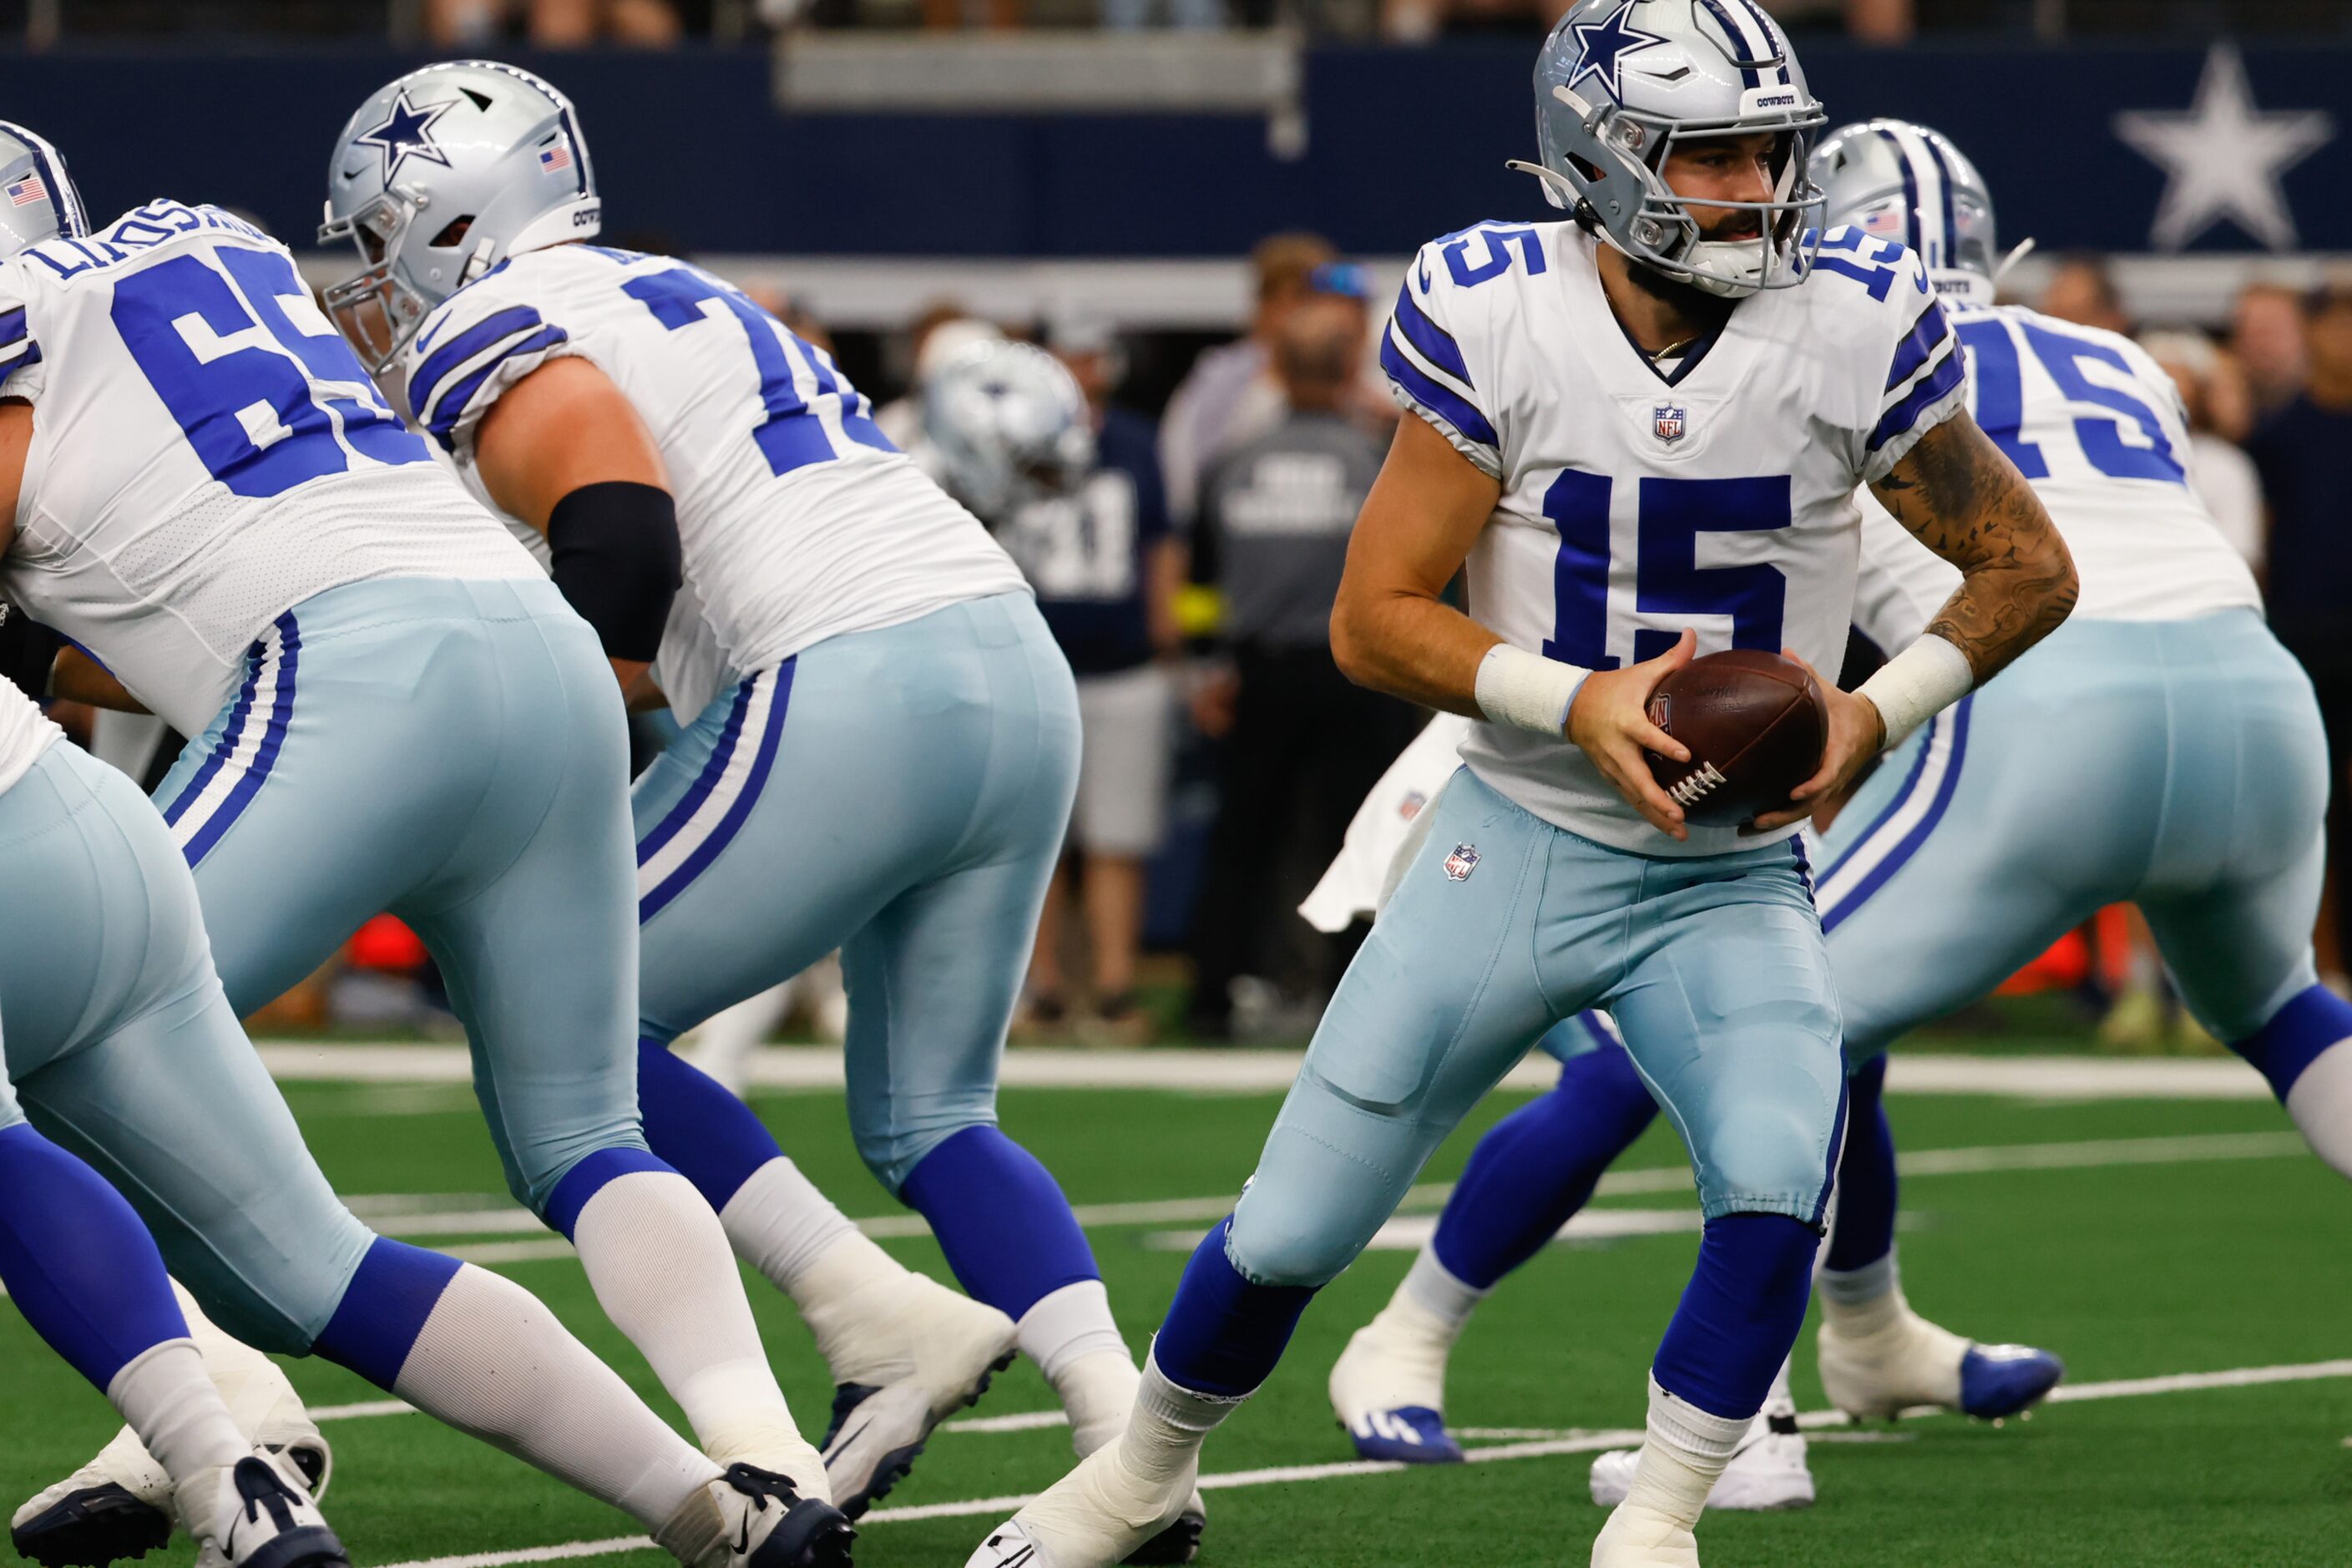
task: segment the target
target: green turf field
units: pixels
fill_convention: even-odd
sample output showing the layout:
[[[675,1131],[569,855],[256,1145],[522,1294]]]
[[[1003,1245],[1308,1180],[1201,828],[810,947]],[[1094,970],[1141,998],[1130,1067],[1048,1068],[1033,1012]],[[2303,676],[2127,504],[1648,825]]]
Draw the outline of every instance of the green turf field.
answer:
[[[1952,1097],[1896,1097],[1890,1103],[1906,1152],[2003,1149],[1928,1161],[1948,1171],[1906,1180],[1906,1280],[1915,1305],[1959,1331],[2057,1348],[2075,1386],[2352,1358],[2352,1193],[2298,1148],[2275,1106],[2246,1101],[2039,1102]],[[1863,1432],[1833,1427],[1811,1450],[1822,1501],[1802,1514],[1710,1517],[1700,1534],[1709,1564],[2352,1564],[2352,1361],[2316,1379],[2115,1396],[2054,1405],[2000,1430],[1938,1416]],[[1624,1428],[1642,1419],[1644,1367],[1696,1250],[1687,1231],[1552,1248],[1492,1299],[1458,1351],[1448,1410],[1456,1426],[1538,1434],[1486,1440],[1495,1461],[1402,1473],[1295,1474],[1351,1459],[1322,1394],[1330,1360],[1405,1271],[1409,1250],[1373,1250],[1322,1296],[1268,1387],[1208,1447],[1209,1474],[1293,1469],[1212,1490],[1204,1564],[1297,1568],[1403,1563],[1581,1564],[1602,1515],[1585,1500],[1586,1457],[1566,1452],[1571,1429]],[[1069,1089],[1008,1092],[1003,1121],[1058,1173],[1078,1205],[1202,1199],[1200,1222],[1099,1223],[1090,1229],[1122,1321],[1138,1347],[1166,1305],[1190,1240],[1247,1173],[1276,1101],[1270,1096]],[[632,1521],[411,1413],[331,1420],[338,1464],[328,1510],[362,1566],[495,1552],[480,1564],[547,1561],[545,1548],[634,1535]],[[462,1087],[294,1086],[289,1095],[331,1179],[373,1217],[506,1205],[488,1139]],[[954,1515],[947,1508],[1036,1489],[1070,1460],[1062,1428],[941,1432],[914,1474],[861,1531],[860,1563],[957,1565],[1003,1508]],[[85,1458],[112,1429],[111,1413],[9,1313],[2,1313],[0,1489],[12,1502]],[[465,1251],[527,1285],[674,1418],[641,1360],[600,1317],[576,1263],[540,1234],[416,1237]],[[899,1215],[855,1160],[835,1096],[764,1094],[754,1102],[812,1174],[859,1216]],[[788,1394],[814,1431],[828,1405],[827,1379],[787,1303],[756,1278],[751,1291]],[[383,1397],[340,1369],[302,1362],[295,1382],[320,1407]],[[1043,1382],[1017,1365],[972,1415],[987,1418],[1046,1409]],[[1675,1211],[1691,1205],[1679,1184],[1637,1183],[1601,1206]],[[1502,1095],[1435,1160],[1425,1180],[1450,1178],[1485,1123],[1520,1100]],[[1661,1129],[1628,1158],[1627,1168],[1678,1165],[1678,1148]],[[920,1235],[887,1244],[915,1267],[943,1272],[938,1250]],[[1798,1355],[1800,1404],[1817,1405],[1809,1331]],[[667,1562],[643,1547],[594,1561]]]

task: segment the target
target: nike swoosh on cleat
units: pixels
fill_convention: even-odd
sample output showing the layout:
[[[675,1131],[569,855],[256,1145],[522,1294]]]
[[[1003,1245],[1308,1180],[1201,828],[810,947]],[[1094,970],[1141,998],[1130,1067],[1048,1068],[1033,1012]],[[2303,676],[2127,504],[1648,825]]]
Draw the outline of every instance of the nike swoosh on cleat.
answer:
[[[823,1458],[829,1462],[835,1456],[847,1448],[873,1424],[870,1417],[853,1429],[841,1435],[825,1450]]]

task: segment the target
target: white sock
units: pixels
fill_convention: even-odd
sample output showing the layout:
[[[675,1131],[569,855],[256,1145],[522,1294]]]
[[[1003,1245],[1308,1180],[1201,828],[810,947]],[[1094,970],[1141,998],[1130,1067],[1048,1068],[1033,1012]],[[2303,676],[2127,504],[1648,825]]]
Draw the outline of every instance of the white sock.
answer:
[[[305,1408],[282,1369],[266,1355],[226,1332],[206,1318],[188,1290],[174,1279],[171,1284],[206,1371],[248,1443],[258,1441],[263,1422],[282,1406],[291,1406],[286,1414],[302,1414]]]
[[[1842,1334],[1859,1336],[1870,1334],[1897,1320],[1907,1309],[1900,1291],[1899,1268],[1894,1248],[1884,1257],[1860,1268],[1844,1271],[1822,1268],[1816,1281],[1824,1320]]]
[[[613,1322],[636,1345],[682,1410],[706,1452],[723,1466],[740,1459],[770,1466],[804,1446],[761,1346],[725,1233],[708,1204],[686,1178],[670,1171],[636,1171],[608,1183],[587,1200],[574,1226],[572,1238],[595,1295]]]
[[[1016,1322],[1018,1349],[1038,1367],[1069,1415],[1076,1450],[1082,1458],[1116,1436],[1128,1418],[1139,1375],[1131,1354],[1111,1315],[1105,1286],[1098,1279],[1064,1286],[1036,1301]]]
[[[800,1280],[815,1263],[846,1238],[862,1237],[853,1223],[803,1175],[790,1159],[780,1154],[761,1166],[733,1194],[720,1212],[721,1222],[737,1255],[795,1300],[805,1313],[811,1305],[802,1298]]]
[[[845,1221],[845,1227],[813,1261],[796,1268],[788,1290],[838,1384],[878,1384],[888,1381],[903,1361],[904,1350],[874,1332],[877,1287],[902,1280],[911,1272]]]
[[[2337,1041],[2308,1063],[2288,1091],[2284,1105],[2314,1152],[2340,1174],[2352,1179],[2352,1040]]]
[[[719,1466],[682,1440],[528,1291],[502,1278],[468,1264],[450,1279],[400,1370],[393,1391],[420,1409],[635,1517],[650,1531],[661,1531],[692,1497],[719,1477]]]
[[[1752,1418],[1729,1418],[1711,1415],[1668,1394],[1651,1377],[1647,1432],[1623,1507],[1661,1515],[1685,1530],[1694,1529],[1703,1511],[1706,1499],[1750,1426]]]
[[[174,1483],[186,1482],[205,1469],[236,1463],[253,1451],[215,1385],[192,1338],[161,1342],[124,1364],[110,1381],[105,1394]]]
[[[1468,1285],[1451,1274],[1437,1258],[1433,1248],[1424,1247],[1416,1258],[1382,1318],[1407,1305],[1417,1306],[1441,1336],[1441,1342],[1450,1346],[1488,1290]]]
[[[1198,1393],[1175,1384],[1148,1358],[1134,1394],[1130,1415],[1120,1438],[1120,1458],[1130,1470],[1156,1485],[1165,1485],[1193,1465],[1208,1433],[1238,1408],[1247,1396],[1218,1396]]]

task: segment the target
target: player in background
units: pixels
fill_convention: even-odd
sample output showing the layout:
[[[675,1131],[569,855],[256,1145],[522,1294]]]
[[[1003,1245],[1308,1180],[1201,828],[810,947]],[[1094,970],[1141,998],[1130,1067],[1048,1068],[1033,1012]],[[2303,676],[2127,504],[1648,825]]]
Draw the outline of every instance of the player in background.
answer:
[[[640,1090],[649,1141],[709,1197],[740,1255],[794,1299],[839,1385],[824,1454],[842,1505],[854,1515],[903,1474],[936,1421],[974,1397],[1018,1345],[1056,1388],[1082,1448],[1115,1432],[1139,1374],[1116,1325],[1090,1249],[1053,1176],[995,1125],[997,1063],[1071,799],[1079,732],[1072,679],[1019,573],[984,529],[881,435],[866,401],[829,361],[733,289],[689,264],[587,244],[599,219],[590,156],[572,107],[547,82],[499,64],[467,62],[414,71],[371,98],[338,141],[322,239],[358,241],[368,270],[328,293],[330,307],[382,374],[396,368],[415,420],[450,458],[470,490],[550,559],[555,584],[599,629],[626,691],[669,703],[686,730],[635,786],[637,913],[643,933]],[[840,948],[850,1000],[845,1055],[849,1113],[860,1153],[884,1185],[925,1215],[973,1301],[895,1263],[811,1185],[751,1110],[666,1047],[679,1032]],[[600,727],[621,718],[608,689]]]
[[[1880,1100],[1886,1046],[1913,1027],[1987,993],[2064,931],[2111,901],[2140,903],[2192,1012],[2263,1072],[2316,1153],[2352,1177],[2352,1008],[2318,984],[2309,940],[2318,899],[2326,773],[2323,731],[2305,678],[2263,626],[2255,584],[2189,485],[2187,425],[2168,374],[2127,338],[1992,302],[1999,258],[1990,195],[1972,164],[1940,133],[1900,121],[1872,121],[1831,136],[1813,160],[1832,220],[1905,240],[1923,254],[1968,354],[1975,416],[2040,493],[2080,566],[2081,601],[2067,625],[1988,691],[1965,700],[1888,757],[1821,837],[1818,889],[1833,976],[1844,1008],[1853,1112],[1821,1294],[1820,1373],[1833,1405],[1861,1417],[1919,1404],[1997,1415],[2047,1390],[2060,1370],[2047,1352],[1976,1347],[1910,1310],[1896,1274],[1895,1149]],[[1424,1252],[1387,1309],[1354,1339],[1332,1374],[1332,1399],[1361,1450],[1396,1458],[1451,1458],[1441,1415],[1445,1354],[1479,1298],[1554,1235],[1651,1117],[1648,1095],[1604,1018],[1588,1014],[1601,1045],[1567,1061],[1560,1090],[1512,1114],[1482,1141]],[[1876,507],[1866,507],[1857,628],[1884,647],[1914,637],[1951,586],[1951,573]],[[1737,1458],[1714,1499],[1718,1506],[1772,1507],[1811,1497],[1800,1437]],[[1622,1495],[1626,1456],[1595,1461],[1595,1500]],[[1412,1437],[1371,1447],[1382,1429]]]
[[[1706,1222],[1695,1274],[1654,1359],[1638,1475],[1591,1550],[1598,1568],[1696,1563],[1699,1511],[1797,1336],[1845,1112],[1839,1016],[1796,824],[1809,807],[2063,622],[2075,593],[2072,563],[2036,498],[1964,408],[1960,349],[1916,254],[1859,231],[1808,232],[1819,205],[1805,157],[1822,114],[1775,24],[1749,0],[1580,0],[1552,32],[1535,69],[1541,175],[1572,222],[1479,226],[1423,247],[1401,291],[1382,361],[1409,414],[1356,530],[1333,624],[1334,655],[1358,681],[1480,719],[1423,844],[1332,1000],[1249,1186],[1192,1257],[1153,1350],[1128,1431],[985,1539],[972,1565],[1086,1568],[1114,1561],[1190,1489],[1202,1440],[1270,1372],[1307,1300],[1361,1249],[1437,1144],[1538,1034],[1591,1005],[1613,1009],[1633,1058],[1691,1149]],[[1651,777],[1642,749],[1689,755],[1643,714],[1654,684],[1704,646],[1780,647],[1834,668],[1853,609],[1862,484],[1963,576],[1928,629],[1853,695],[1830,690],[1826,755],[1791,808],[1741,830],[1691,827]],[[1440,596],[1466,563],[1472,619]]]
[[[717,1215],[688,1181],[648,1153],[637,1117],[632,1032],[635,991],[624,725],[594,636],[522,551],[401,426],[310,295],[284,247],[219,209],[154,201],[99,229],[67,200],[10,211],[9,258],[0,264],[0,365],[21,486],[0,592],[105,664],[109,700],[133,700],[194,739],[156,795],[192,869],[228,1006],[248,1012],[312,970],[361,922],[388,908],[414,927],[438,960],[474,1051],[477,1088],[515,1195],[573,1241],[600,1303],[649,1360],[714,1460],[797,1510],[795,1563],[836,1561],[850,1532],[827,1502],[822,1462],[791,1422]],[[460,1275],[402,1250],[385,1254],[359,1293],[401,1301],[415,1321],[374,1350],[384,1382]],[[311,1237],[296,1228],[280,1242],[346,1283],[368,1268],[351,1231]],[[227,1077],[184,1092],[182,1114],[226,1121],[252,1084]],[[5,156],[61,195],[68,189],[51,149],[11,130]],[[275,1339],[307,1343],[322,1319],[278,1325]],[[105,673],[59,660],[60,681]]]

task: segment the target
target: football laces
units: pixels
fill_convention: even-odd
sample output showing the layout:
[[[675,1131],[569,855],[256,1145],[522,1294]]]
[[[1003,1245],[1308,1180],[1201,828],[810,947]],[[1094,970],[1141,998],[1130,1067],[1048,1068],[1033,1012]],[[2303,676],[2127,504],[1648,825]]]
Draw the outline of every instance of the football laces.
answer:
[[[1706,762],[1671,787],[1668,793],[1676,805],[1689,806],[1728,780],[1711,762]]]

